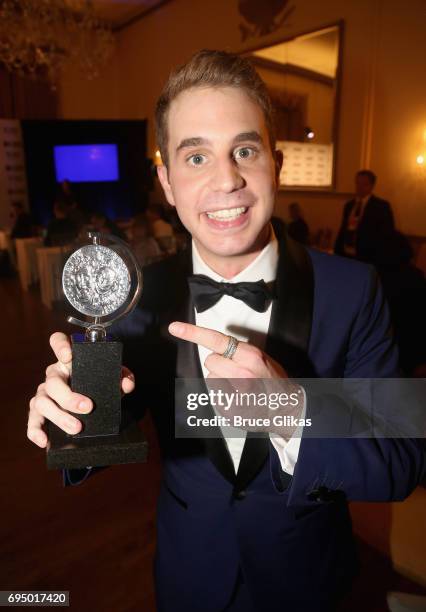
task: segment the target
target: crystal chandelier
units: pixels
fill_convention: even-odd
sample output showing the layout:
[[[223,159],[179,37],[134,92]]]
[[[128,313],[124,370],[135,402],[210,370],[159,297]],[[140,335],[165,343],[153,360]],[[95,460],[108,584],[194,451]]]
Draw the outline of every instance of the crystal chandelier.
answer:
[[[68,63],[78,64],[83,73],[89,78],[96,77],[102,64],[106,62],[113,50],[114,41],[112,32],[94,13],[92,0],[0,0],[0,61],[9,71],[36,78],[47,78],[54,86],[64,65]]]

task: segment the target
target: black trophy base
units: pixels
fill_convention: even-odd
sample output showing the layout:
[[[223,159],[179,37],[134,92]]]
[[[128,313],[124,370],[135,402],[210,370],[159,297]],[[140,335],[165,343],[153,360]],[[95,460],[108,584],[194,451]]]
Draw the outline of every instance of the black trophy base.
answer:
[[[88,437],[102,435],[116,435],[120,432],[121,412],[121,373],[122,343],[115,340],[109,340],[94,342],[86,341],[83,334],[72,334],[72,354],[73,352],[71,383],[72,390],[90,398],[93,404],[93,410],[87,414],[80,414],[79,418],[83,425],[82,431],[75,437]]]
[[[51,423],[49,425],[49,441],[47,449],[47,469],[54,469],[96,467],[123,464],[145,462],[147,458],[148,448],[147,442],[137,423],[133,422],[123,427],[119,434],[114,435],[83,437],[77,437],[69,435]]]

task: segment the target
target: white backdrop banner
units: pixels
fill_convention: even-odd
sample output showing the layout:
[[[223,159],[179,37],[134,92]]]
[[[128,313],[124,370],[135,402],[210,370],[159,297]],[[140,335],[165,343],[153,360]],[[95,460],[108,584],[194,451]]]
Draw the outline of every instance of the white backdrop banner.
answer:
[[[307,186],[311,187],[315,186],[322,187],[331,186],[332,182],[333,150],[333,145],[308,143],[287,141],[278,141],[277,148],[282,150],[284,155],[284,161],[280,176],[280,184],[284,186]]]
[[[10,119],[0,119],[0,227],[6,228],[10,225],[9,217],[11,204],[14,202],[22,202],[25,208],[28,209],[28,197],[26,177],[25,158],[20,120]]]

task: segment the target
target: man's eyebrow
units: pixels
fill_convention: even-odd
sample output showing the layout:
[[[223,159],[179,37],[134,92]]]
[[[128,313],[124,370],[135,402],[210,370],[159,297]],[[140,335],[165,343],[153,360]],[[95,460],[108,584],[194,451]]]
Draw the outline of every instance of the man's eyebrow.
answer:
[[[189,137],[191,138],[186,138],[182,140],[176,149],[176,152],[179,152],[181,149],[203,145],[209,143],[209,141],[201,137]]]
[[[232,141],[234,145],[243,142],[248,142],[246,141],[255,142],[260,144],[263,142],[261,136],[257,131],[253,130],[253,131],[244,132],[240,133],[234,137]],[[185,148],[195,147],[203,145],[210,144],[210,141],[204,138],[200,137],[190,137],[182,140],[179,144],[176,149],[176,153]]]
[[[248,132],[244,132],[240,133],[233,139],[233,143],[236,144],[243,142],[249,141],[254,142],[261,144],[263,141],[262,142],[262,137],[260,135],[257,131],[250,131]]]

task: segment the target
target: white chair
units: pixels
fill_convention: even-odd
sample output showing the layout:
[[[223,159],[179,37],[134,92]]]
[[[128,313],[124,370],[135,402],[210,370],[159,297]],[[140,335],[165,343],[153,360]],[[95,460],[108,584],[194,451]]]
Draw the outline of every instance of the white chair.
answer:
[[[14,247],[13,240],[10,235],[10,232],[2,230],[0,230],[0,251],[8,251],[9,259],[13,268],[16,268],[15,250]]]
[[[17,260],[17,266],[19,274],[20,282],[22,289],[28,290],[29,286],[36,283],[38,280],[37,258],[36,251],[42,244],[42,239],[37,237],[38,238],[27,238],[15,239],[16,256]]]
[[[8,250],[9,248],[9,237],[6,231],[2,230],[0,230],[0,250]]]

